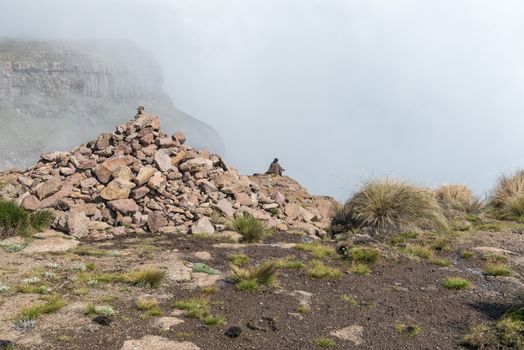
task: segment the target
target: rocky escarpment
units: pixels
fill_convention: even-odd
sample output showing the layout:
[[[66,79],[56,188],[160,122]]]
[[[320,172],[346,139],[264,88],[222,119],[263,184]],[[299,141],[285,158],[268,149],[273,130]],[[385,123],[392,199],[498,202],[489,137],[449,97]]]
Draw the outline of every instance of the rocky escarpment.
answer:
[[[56,42],[12,41],[0,41],[0,118],[2,125],[0,129],[0,169],[15,167],[24,167],[36,161],[43,151],[71,149],[81,141],[89,140],[101,132],[126,121],[125,115],[139,104],[155,110],[162,115],[165,129],[169,131],[184,130],[189,143],[199,148],[207,148],[215,152],[224,153],[222,141],[214,129],[177,109],[163,90],[163,80],[160,68],[145,52],[126,43]]]
[[[242,176],[234,169],[228,166],[220,156],[186,146],[184,133],[178,132],[171,136],[160,131],[160,117],[146,115],[140,107],[137,116],[127,123],[117,127],[115,133],[103,133],[95,140],[80,146],[69,152],[55,152],[44,154],[38,163],[23,173],[11,173],[0,176],[0,181],[9,182],[0,192],[0,196],[14,200],[29,210],[49,209],[54,211],[55,217],[54,228],[79,238],[105,239],[128,234],[148,231],[156,233],[201,233],[212,234],[218,231],[227,231],[227,224],[233,217],[247,213],[265,222],[268,227],[273,227],[280,231],[306,232],[315,238],[324,235],[329,222],[329,212],[335,200],[328,197],[310,196],[305,189],[288,177],[260,176]]]

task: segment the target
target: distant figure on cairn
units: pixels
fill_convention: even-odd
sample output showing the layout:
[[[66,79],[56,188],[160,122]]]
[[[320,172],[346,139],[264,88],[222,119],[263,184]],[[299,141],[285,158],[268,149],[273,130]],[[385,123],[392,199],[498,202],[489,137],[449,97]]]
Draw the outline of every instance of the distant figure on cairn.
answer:
[[[272,174],[280,176],[282,176],[282,175],[285,170],[280,166],[279,161],[276,157],[273,162],[271,164],[266,174]]]

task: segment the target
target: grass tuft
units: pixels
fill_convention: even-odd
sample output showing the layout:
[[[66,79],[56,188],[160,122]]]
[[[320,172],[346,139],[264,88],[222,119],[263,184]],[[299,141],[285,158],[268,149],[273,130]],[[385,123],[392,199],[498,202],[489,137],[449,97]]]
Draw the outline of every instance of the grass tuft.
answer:
[[[307,272],[309,276],[316,278],[340,279],[342,274],[340,270],[336,268],[330,267],[326,265],[320,260],[312,260],[309,264]]]
[[[499,180],[489,199],[490,206],[494,208],[497,216],[502,219],[507,219],[511,220],[518,219],[524,216],[524,170],[520,170],[511,175],[503,175]]]
[[[492,276],[509,276],[513,273],[512,272],[510,268],[509,265],[505,264],[489,262],[485,265],[484,269],[484,273],[487,275]]]
[[[234,219],[231,223],[231,228],[242,236],[244,241],[252,243],[260,241],[266,233],[266,229],[263,223],[258,219],[249,214],[245,213],[239,217]]]
[[[469,288],[471,286],[471,282],[465,279],[458,277],[447,277],[443,283],[444,287],[449,288],[447,289],[461,290]]]
[[[12,202],[10,202],[0,198],[0,237],[5,236],[17,235],[26,236],[30,235],[35,232],[37,232],[49,227],[53,220],[53,216],[51,212],[46,210],[37,211],[32,213]]]
[[[453,184],[451,185],[445,185],[440,187],[435,190],[435,195],[447,216],[451,218],[464,215],[471,215],[478,214],[482,208],[482,201],[477,198],[477,197],[469,187],[462,185]]]
[[[147,268],[139,270],[133,271],[128,273],[123,276],[124,281],[133,285],[137,285],[145,287],[158,288],[166,275],[166,271],[155,268]]]
[[[375,234],[396,234],[404,231],[432,229],[443,229],[448,227],[448,223],[440,206],[432,191],[412,185],[406,182],[385,179],[369,181],[355,194],[345,204],[346,217],[342,220],[347,229],[354,229],[363,228]],[[341,225],[340,212],[336,224]]]
[[[335,256],[336,256],[336,252],[335,248],[323,245],[323,244],[318,242],[314,242],[312,243],[300,243],[295,246],[295,249],[303,251],[307,251],[311,252],[316,259],[322,259],[326,257]]]
[[[277,284],[276,276],[279,266],[277,262],[273,261],[266,261],[256,267],[248,268],[240,268],[233,265],[231,269],[232,274],[237,282],[237,288],[240,290],[249,290],[254,291],[258,290],[260,286],[273,286]]]
[[[322,348],[331,348],[335,346],[336,346],[336,342],[333,340],[329,338],[325,338],[321,337],[323,338],[318,338],[314,340],[314,344]]]
[[[249,258],[247,255],[239,253],[235,253],[230,255],[230,259],[232,264],[236,266],[240,266],[244,265],[249,262]]]
[[[203,323],[210,326],[221,325],[225,323],[225,320],[220,316],[210,314],[209,303],[208,299],[202,298],[192,298],[179,301],[175,303],[174,307],[186,311],[184,315],[185,317],[199,319]]]
[[[407,325],[403,323],[397,323],[395,327],[395,328],[399,334],[404,335],[402,336],[413,337],[417,336],[422,333],[422,329],[420,326],[416,325]]]
[[[42,315],[46,314],[50,314],[55,312],[61,309],[66,304],[63,298],[59,296],[51,296],[46,299],[46,303],[29,307],[24,308],[16,320],[35,320]]]

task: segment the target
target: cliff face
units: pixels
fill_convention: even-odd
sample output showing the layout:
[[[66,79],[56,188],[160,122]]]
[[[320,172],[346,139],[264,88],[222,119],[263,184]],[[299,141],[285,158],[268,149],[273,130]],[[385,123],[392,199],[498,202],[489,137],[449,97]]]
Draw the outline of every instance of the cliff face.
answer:
[[[160,68],[145,52],[126,43],[60,42],[0,41],[0,119],[2,126],[0,130],[0,169],[12,167],[24,167],[38,159],[40,154],[54,149],[69,149],[80,142],[89,140],[104,130],[129,119],[129,111],[133,111],[139,105],[144,105],[149,112],[162,115],[168,132],[185,131],[189,143],[199,148],[207,148],[217,153],[224,153],[223,143],[214,129],[175,108],[171,100],[163,90],[163,80]]]

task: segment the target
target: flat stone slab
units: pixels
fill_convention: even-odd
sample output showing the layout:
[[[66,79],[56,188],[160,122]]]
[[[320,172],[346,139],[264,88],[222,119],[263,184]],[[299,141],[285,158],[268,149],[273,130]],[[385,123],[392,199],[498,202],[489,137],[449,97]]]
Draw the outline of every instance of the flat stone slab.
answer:
[[[37,239],[31,242],[26,248],[22,250],[22,253],[27,254],[41,253],[56,252],[64,252],[71,249],[76,248],[80,242],[76,240],[72,239],[66,239],[59,237],[50,237],[52,238],[41,239]]]
[[[172,341],[162,337],[149,335],[145,336],[139,340],[131,340],[125,341],[121,349],[122,350],[200,350],[200,348],[194,344],[186,341],[182,342]]]
[[[364,328],[359,325],[352,325],[345,328],[334,331],[330,333],[333,336],[343,340],[352,342],[356,345],[360,345],[364,342],[363,335]]]
[[[182,319],[175,317],[159,317],[161,318],[157,318],[152,321],[153,326],[158,328],[162,330],[163,331],[168,331],[173,327],[184,322]]]

